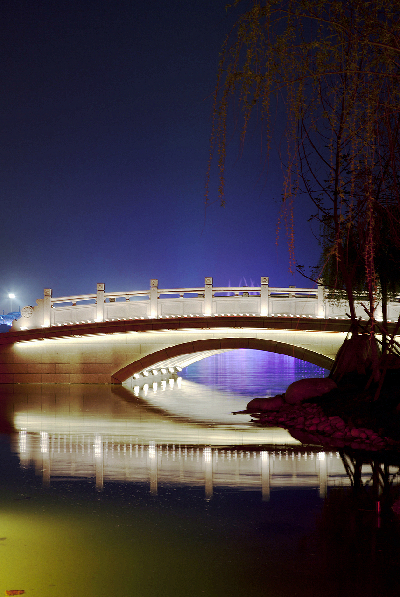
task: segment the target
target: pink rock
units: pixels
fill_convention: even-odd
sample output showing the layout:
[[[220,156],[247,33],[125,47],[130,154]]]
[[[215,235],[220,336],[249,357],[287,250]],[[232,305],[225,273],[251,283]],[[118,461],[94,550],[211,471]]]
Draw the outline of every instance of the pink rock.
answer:
[[[276,411],[282,407],[284,403],[283,397],[280,395],[270,398],[256,398],[250,401],[247,405],[247,410],[253,412]]]
[[[346,443],[344,439],[341,439],[339,438],[335,440],[336,447],[340,448],[341,447],[345,447]]]
[[[295,404],[303,401],[309,398],[320,396],[332,390],[337,387],[336,383],[330,378],[307,378],[293,382],[287,389],[285,395],[285,401],[290,404]]]
[[[338,416],[330,416],[329,419],[331,422],[336,424],[339,423],[343,423],[344,425],[342,418]]]
[[[332,434],[332,437],[337,438],[343,438],[344,436],[343,432],[339,431],[337,431]]]

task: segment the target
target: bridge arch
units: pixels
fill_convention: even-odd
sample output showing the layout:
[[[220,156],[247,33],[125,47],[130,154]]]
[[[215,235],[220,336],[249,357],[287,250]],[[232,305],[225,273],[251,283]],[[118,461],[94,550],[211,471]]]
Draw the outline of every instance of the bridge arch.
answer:
[[[126,382],[135,375],[147,370],[165,368],[172,364],[186,366],[191,363],[214,354],[236,349],[253,349],[282,354],[300,359],[330,370],[333,364],[333,359],[305,348],[274,340],[254,338],[236,338],[197,340],[179,344],[156,351],[143,357],[116,371],[112,376],[112,383],[121,384]]]

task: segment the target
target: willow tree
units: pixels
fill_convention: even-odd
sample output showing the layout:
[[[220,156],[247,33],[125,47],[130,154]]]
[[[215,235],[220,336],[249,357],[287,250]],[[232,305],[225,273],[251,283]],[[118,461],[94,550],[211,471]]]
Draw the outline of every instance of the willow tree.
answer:
[[[372,334],[378,291],[377,261],[379,240],[375,224],[378,204],[385,211],[385,202],[379,199],[390,194],[392,203],[400,204],[397,173],[400,165],[399,137],[397,124],[400,107],[400,0],[253,0],[227,37],[221,52],[215,98],[207,188],[208,201],[212,165],[217,161],[219,172],[219,199],[224,204],[225,165],[228,139],[233,112],[241,117],[239,145],[244,146],[251,121],[255,119],[268,146],[274,133],[274,113],[285,109],[284,149],[281,153],[283,180],[281,223],[285,221],[291,270],[295,264],[294,243],[293,204],[306,192],[316,208],[310,216],[330,227],[329,244],[324,246],[330,267],[336,268],[347,295],[354,334],[357,332],[354,290],[361,271],[369,299],[367,310],[370,316]],[[354,238],[359,242],[356,262],[354,262]],[[240,0],[236,0],[235,5],[245,4]]]

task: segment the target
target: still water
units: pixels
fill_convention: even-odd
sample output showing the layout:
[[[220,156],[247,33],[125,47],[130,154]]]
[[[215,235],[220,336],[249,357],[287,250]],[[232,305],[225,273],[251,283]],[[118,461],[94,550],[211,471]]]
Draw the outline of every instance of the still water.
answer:
[[[399,522],[392,508],[377,508],[376,484],[370,482],[371,468],[358,468],[363,489],[356,494],[354,470],[361,462],[317,446],[303,446],[284,429],[256,427],[247,415],[237,414],[252,397],[280,394],[293,380],[308,376],[324,376],[328,372],[289,357],[253,351],[231,351],[191,365],[180,377],[135,387],[75,386],[2,386],[0,406],[0,455],[1,477],[0,504],[0,590],[23,589],[28,597],[99,597],[117,595],[124,597],[256,597],[388,596],[398,594],[399,550]],[[388,503],[397,505],[397,465],[393,462],[385,468]],[[378,464],[375,477],[384,469]]]

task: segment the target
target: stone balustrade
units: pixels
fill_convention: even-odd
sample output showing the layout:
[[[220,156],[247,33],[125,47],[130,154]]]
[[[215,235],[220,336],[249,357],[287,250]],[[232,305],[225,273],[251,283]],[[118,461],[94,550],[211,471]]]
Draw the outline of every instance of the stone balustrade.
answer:
[[[36,300],[36,307],[27,306],[22,309],[21,318],[13,322],[13,331],[83,323],[121,320],[208,316],[258,316],[332,318],[347,318],[348,306],[346,301],[340,301],[327,294],[323,286],[318,284],[317,288],[277,287],[269,287],[269,277],[262,277],[259,287],[214,287],[212,277],[206,277],[204,287],[190,288],[158,289],[158,280],[152,279],[148,290],[121,292],[106,292],[104,283],[97,284],[97,294],[78,295],[62,297],[52,297],[52,289],[44,289],[44,298]],[[396,321],[400,313],[400,301],[396,300],[389,303],[388,318]],[[366,314],[361,302],[357,304],[357,315],[365,320]]]

